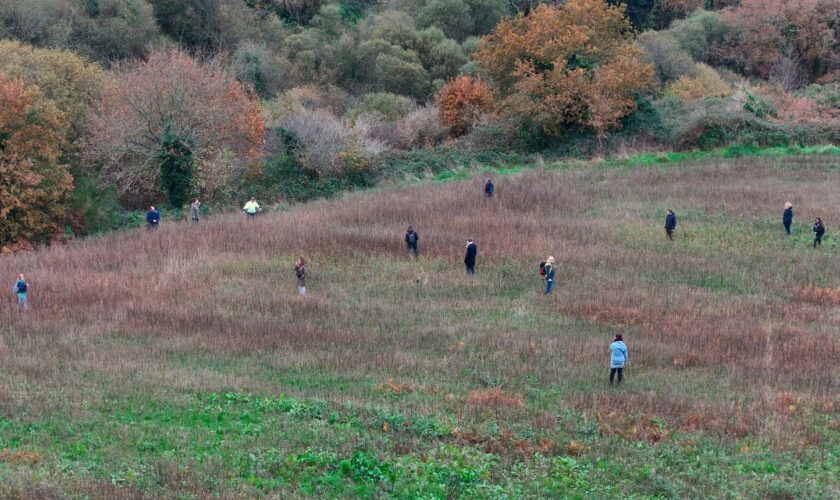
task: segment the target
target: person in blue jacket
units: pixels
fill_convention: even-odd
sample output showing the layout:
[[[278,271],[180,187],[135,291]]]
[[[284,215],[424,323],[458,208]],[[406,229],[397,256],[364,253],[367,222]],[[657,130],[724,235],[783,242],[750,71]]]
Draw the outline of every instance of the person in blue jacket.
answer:
[[[673,233],[676,227],[677,223],[677,219],[675,213],[669,209],[666,216],[665,225],[666,234],[669,240],[673,240]]]
[[[27,296],[28,289],[28,285],[26,281],[23,273],[20,273],[13,287],[13,293],[17,294],[18,302],[18,309],[23,310],[27,309],[28,305]]]
[[[791,236],[791,227],[793,219],[794,214],[793,210],[793,206],[791,202],[785,202],[785,208],[783,214],[783,225],[785,229],[787,236]]]
[[[156,210],[154,206],[150,206],[149,210],[146,213],[146,217],[147,227],[150,231],[158,228],[160,221],[160,213]]]
[[[495,187],[491,179],[487,177],[484,190],[486,198],[492,198],[494,194]]]
[[[609,346],[611,354],[610,367],[611,367],[609,381],[610,385],[613,385],[616,373],[618,375],[618,379],[617,383],[620,385],[623,379],[623,370],[628,359],[628,351],[621,334],[617,334],[613,342]]]

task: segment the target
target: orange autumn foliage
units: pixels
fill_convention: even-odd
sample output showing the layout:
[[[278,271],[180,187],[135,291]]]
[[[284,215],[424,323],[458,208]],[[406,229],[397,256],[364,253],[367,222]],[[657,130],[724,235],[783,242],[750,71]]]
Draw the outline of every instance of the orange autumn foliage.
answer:
[[[840,0],[789,0],[776,2],[763,0],[743,0],[737,6],[723,10],[723,20],[736,29],[731,39],[729,58],[742,63],[746,72],[765,78],[771,75],[786,53],[801,61],[801,66],[811,81],[838,67],[835,54],[840,42],[840,31],[836,29],[840,7]]]
[[[117,73],[105,90],[94,119],[91,154],[94,160],[102,164],[102,176],[125,193],[140,197],[154,197],[159,194],[160,170],[156,160],[165,130],[169,129],[178,136],[189,138],[194,145],[192,155],[196,162],[196,174],[191,189],[202,197],[210,197],[234,178],[244,173],[251,162],[262,155],[264,143],[264,124],[259,104],[228,71],[216,64],[204,64],[178,50],[154,52],[146,62]]]
[[[636,108],[635,96],[652,88],[654,83],[653,65],[641,63],[641,50],[634,45],[632,26],[624,14],[624,6],[608,6],[603,0],[570,0],[563,6],[542,5],[528,14],[506,19],[499,23],[493,32],[484,38],[474,57],[499,90],[502,99],[499,103],[500,112],[537,122],[548,135],[557,134],[568,125],[579,125],[592,128],[601,136]]]
[[[62,115],[51,102],[43,98],[37,87],[26,87],[23,82],[0,74],[0,246],[5,251],[26,246],[28,242],[47,242],[59,232],[65,216],[65,203],[72,187],[72,179],[65,167],[58,163],[59,152],[62,144],[62,131],[65,127],[61,119]]]
[[[440,110],[441,120],[452,128],[454,135],[461,135],[477,123],[482,113],[489,108],[493,100],[493,95],[486,83],[479,79],[469,76],[461,76],[448,82],[442,89],[437,98]]]

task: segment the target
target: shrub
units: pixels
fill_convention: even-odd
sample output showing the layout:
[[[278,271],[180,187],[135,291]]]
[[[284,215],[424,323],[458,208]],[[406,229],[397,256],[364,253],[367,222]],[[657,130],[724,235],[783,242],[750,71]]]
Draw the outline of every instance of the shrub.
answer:
[[[28,242],[49,242],[60,230],[65,219],[67,199],[72,188],[72,178],[64,167],[58,163],[59,150],[62,139],[61,113],[49,100],[44,99],[37,88],[25,86],[22,81],[11,79],[0,73],[0,247]]]
[[[436,27],[442,30],[446,36],[457,40],[462,40],[473,33],[474,23],[469,6],[462,0],[429,0],[423,8],[419,12],[417,17],[418,25],[423,28],[430,27]]]
[[[349,111],[346,115],[348,119],[353,120],[361,116],[372,117],[387,122],[394,122],[399,120],[406,116],[413,111],[417,109],[415,102],[408,98],[403,96],[385,92],[378,92],[364,95]]]
[[[261,98],[270,98],[275,96],[285,89],[290,76],[289,71],[291,64],[288,60],[277,52],[271,50],[264,44],[246,42],[239,47],[234,54],[232,63],[236,77],[239,81],[253,89]]]
[[[499,22],[503,18],[511,13],[510,3],[504,0],[464,0],[470,9],[470,13],[473,20],[473,26],[471,34],[476,36],[480,36],[491,32]]]
[[[632,28],[621,8],[609,6],[602,0],[570,0],[562,6],[550,7],[543,4],[529,14],[503,20],[484,40],[474,56],[482,68],[491,78],[502,100],[499,104],[501,113],[517,117],[524,122],[532,122],[548,136],[556,136],[571,125],[580,125],[593,128],[600,136],[635,109],[635,94],[643,93],[652,87],[654,75],[652,65],[641,63],[642,52],[632,42]]]
[[[701,63],[696,65],[696,76],[692,77],[686,76],[681,77],[669,86],[665,90],[666,95],[670,95],[678,97],[686,101],[690,101],[702,99],[710,97],[724,97],[730,94],[731,90],[729,86],[720,76],[715,70],[707,65]]]
[[[354,127],[326,111],[304,109],[290,113],[278,121],[277,125],[294,134],[300,145],[299,159],[303,168],[316,172],[321,178],[330,177],[340,177],[348,174],[352,168],[358,168],[362,159],[367,162],[377,154],[385,149],[384,145],[368,137],[369,125],[360,119]]]
[[[476,124],[483,113],[488,110],[493,100],[493,96],[489,88],[482,80],[468,76],[462,76],[447,83],[438,95],[437,99],[441,114],[441,120],[452,128],[453,133],[460,135],[467,131]]]
[[[409,114],[397,123],[396,127],[388,128],[394,132],[386,142],[393,147],[401,149],[407,149],[419,147],[432,147],[438,145],[449,136],[450,128],[441,121],[439,107],[434,104],[428,104]]]
[[[671,146],[680,150],[717,148],[729,145],[768,146],[784,146],[797,142],[796,134],[784,126],[760,119],[739,109],[733,110],[730,101],[724,100],[709,99],[699,102],[687,109],[671,108],[668,119],[672,124],[675,131]]]
[[[191,187],[195,168],[195,164],[192,154],[194,147],[193,139],[187,135],[181,136],[173,133],[170,126],[166,126],[159,150],[156,159],[160,165],[161,173],[161,187],[166,194],[172,207],[182,207],[185,203]]]
[[[645,52],[645,61],[653,64],[659,82],[664,85],[684,76],[693,77],[697,76],[697,68],[696,64],[689,54],[680,47],[670,33],[666,32],[648,31],[640,35],[637,40],[638,45],[642,47]]]
[[[836,30],[837,14],[840,3],[836,0],[800,0],[784,2],[766,2],[762,0],[742,0],[739,5],[725,10],[723,15],[725,21],[736,29],[729,38],[730,49],[727,60],[743,64],[743,69],[750,74],[765,78],[779,72],[790,75],[801,71],[806,82],[811,82],[839,67],[831,54],[836,53],[838,34]]]
[[[409,59],[396,57],[388,54],[379,54],[376,58],[373,79],[375,88],[386,92],[399,93],[413,97],[417,99],[421,99],[428,95],[431,89],[431,82],[427,71],[420,63]]]
[[[698,62],[709,62],[715,54],[716,49],[721,46],[725,38],[733,30],[722,19],[720,14],[703,10],[699,10],[687,18],[675,22],[668,31],[680,46],[684,50]]]
[[[168,130],[180,137],[189,136],[193,142],[192,156],[202,178],[212,178],[216,186],[245,170],[248,161],[259,158],[264,144],[264,125],[258,104],[250,98],[231,74],[221,68],[203,65],[180,51],[155,52],[147,62],[118,73],[98,104],[93,126],[91,158],[102,163],[102,175],[123,193],[138,197],[153,197],[159,194],[160,178],[159,147]],[[197,193],[210,199],[216,193],[205,188]]]
[[[68,155],[80,153],[83,137],[89,133],[90,115],[94,105],[98,100],[105,81],[105,74],[100,67],[68,51],[62,50],[40,49],[13,41],[0,41],[0,71],[12,78],[19,79],[26,85],[37,86],[42,97],[51,100],[62,114],[62,133],[67,135],[62,145],[63,160],[69,162]]]
[[[811,85],[807,87],[798,93],[799,96],[812,99],[818,104],[840,110],[840,84],[835,83],[821,85],[817,84]]]

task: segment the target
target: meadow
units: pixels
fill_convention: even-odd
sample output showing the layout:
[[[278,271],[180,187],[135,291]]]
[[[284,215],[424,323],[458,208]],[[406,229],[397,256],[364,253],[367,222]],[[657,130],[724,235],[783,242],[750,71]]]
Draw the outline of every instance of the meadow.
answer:
[[[8,292],[0,311],[0,496],[25,498],[380,497],[415,498],[631,497],[836,498],[840,496],[840,382],[838,378],[840,311],[840,196],[836,188],[840,159],[834,155],[699,160],[647,165],[613,163],[554,166],[498,177],[496,199],[482,197],[483,178],[392,187],[276,210],[250,223],[235,215],[213,217],[198,227],[165,220],[159,232],[129,231],[0,258],[0,275],[10,283],[19,271],[29,277],[31,310],[19,315]],[[608,386],[609,342],[621,332],[631,353],[624,386]],[[537,265],[550,254],[558,259],[555,294],[544,297]],[[292,265],[300,254],[308,259],[309,295],[298,297]],[[467,237],[479,244],[477,275],[466,276],[461,262]],[[402,238],[409,223],[419,230],[420,259],[407,259]],[[811,249],[810,222],[819,215],[829,229],[822,248]],[[786,239],[781,223],[782,204],[789,199],[795,206],[794,236]],[[675,242],[667,242],[662,225],[668,207],[680,217]]]

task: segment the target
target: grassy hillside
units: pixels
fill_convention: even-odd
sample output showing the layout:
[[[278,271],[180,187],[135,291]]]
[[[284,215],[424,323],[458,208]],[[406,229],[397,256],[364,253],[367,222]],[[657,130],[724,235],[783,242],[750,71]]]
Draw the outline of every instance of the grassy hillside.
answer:
[[[0,329],[0,496],[250,496],[533,497],[837,497],[840,493],[840,385],[836,374],[840,317],[840,243],[836,156],[780,158],[724,159],[650,166],[607,165],[523,173],[498,179],[497,200],[483,199],[480,179],[350,195],[338,202],[317,202],[248,222],[232,216],[216,218],[199,227],[167,223],[158,231],[108,235],[38,253],[0,258],[0,277],[29,274],[32,310],[18,316],[7,293]],[[608,343],[621,332],[631,352],[624,387],[608,387]],[[536,265],[550,253],[559,260],[556,295],[544,297]],[[309,259],[309,296],[297,297],[292,266],[298,254]],[[419,229],[421,260],[409,261],[403,253],[402,234],[409,223]],[[460,263],[468,236],[479,246],[478,275],[467,278]],[[795,236],[785,239],[779,218],[786,199],[796,204]],[[812,250],[809,222],[817,215],[829,225],[823,248]],[[667,243],[662,226],[666,207],[681,216],[675,243]]]

